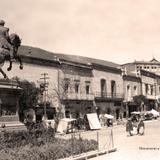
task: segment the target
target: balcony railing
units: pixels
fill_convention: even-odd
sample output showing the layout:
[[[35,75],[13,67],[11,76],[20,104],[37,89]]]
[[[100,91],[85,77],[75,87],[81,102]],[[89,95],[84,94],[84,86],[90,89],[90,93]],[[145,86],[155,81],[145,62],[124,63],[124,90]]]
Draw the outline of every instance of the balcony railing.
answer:
[[[145,95],[147,99],[150,99],[155,100],[156,99],[156,95],[147,94]]]
[[[95,97],[97,98],[101,98],[105,99],[109,98],[111,99],[114,98],[112,99],[116,98],[118,99],[119,98],[124,98],[124,94],[122,93],[115,93],[101,92],[96,92]]]
[[[62,97],[64,101],[65,100],[94,100],[94,94],[90,93],[88,94],[82,93],[84,94],[76,93],[67,93]]]

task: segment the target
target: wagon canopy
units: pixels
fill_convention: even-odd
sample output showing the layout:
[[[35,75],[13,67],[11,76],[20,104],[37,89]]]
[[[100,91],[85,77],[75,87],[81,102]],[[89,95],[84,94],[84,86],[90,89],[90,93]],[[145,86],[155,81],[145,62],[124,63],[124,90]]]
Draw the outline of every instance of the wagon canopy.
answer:
[[[106,117],[108,119],[113,119],[115,117],[109,114],[105,114],[104,117]]]

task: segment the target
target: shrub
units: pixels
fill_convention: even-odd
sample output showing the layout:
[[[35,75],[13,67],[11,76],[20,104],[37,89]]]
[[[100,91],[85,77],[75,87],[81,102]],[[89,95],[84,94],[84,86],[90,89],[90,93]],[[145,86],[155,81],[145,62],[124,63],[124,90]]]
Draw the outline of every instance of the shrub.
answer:
[[[74,154],[74,155],[93,150],[97,149],[97,142],[93,140],[82,140],[81,138],[75,139],[77,138],[68,139],[64,139],[56,138],[52,137],[45,132],[38,137],[33,134],[29,134],[28,132],[10,132],[12,133],[7,133],[1,134],[0,139],[0,160],[12,160],[10,159],[19,160],[23,160],[21,159],[30,160],[49,160],[51,159],[56,160],[56,159],[68,157]]]

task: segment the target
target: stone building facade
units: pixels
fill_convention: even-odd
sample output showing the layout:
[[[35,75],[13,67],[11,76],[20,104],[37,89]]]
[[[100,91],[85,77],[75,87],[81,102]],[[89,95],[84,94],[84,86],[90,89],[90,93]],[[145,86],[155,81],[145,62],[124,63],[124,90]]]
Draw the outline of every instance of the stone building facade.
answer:
[[[43,84],[43,80],[41,78],[43,77],[42,73],[47,73],[49,78],[47,81],[49,85],[48,87],[48,91],[47,95],[51,95],[49,96],[47,96],[47,101],[49,101],[54,104],[53,105],[57,107],[58,105],[58,100],[50,96],[53,95],[53,89],[57,87],[58,87],[58,69],[59,63],[57,59],[53,57],[45,57],[44,54],[49,52],[45,52],[42,50],[38,49],[34,50],[36,49],[29,47],[26,48],[22,46],[23,47],[19,49],[19,51],[22,55],[22,59],[24,66],[23,70],[20,70],[19,68],[19,64],[16,62],[12,62],[14,63],[11,71],[7,71],[7,68],[9,64],[8,62],[5,62],[3,69],[7,74],[10,79],[14,77],[18,77],[22,80],[27,80],[35,83],[38,88],[42,82]],[[37,53],[39,50],[40,54],[42,51],[42,55]]]
[[[144,106],[142,110],[143,111],[154,109],[159,110],[158,104],[157,102],[157,98],[156,96],[160,94],[158,92],[157,94],[158,87],[159,89],[159,84],[157,83],[158,81],[156,80],[160,78],[158,75],[157,75],[153,73],[146,71],[142,70],[140,71],[142,90],[142,95],[145,96],[146,100],[146,103],[144,103]]]
[[[47,101],[51,102],[53,107],[59,109],[63,112],[63,116],[73,118],[79,117],[83,117],[88,112],[106,113],[114,115],[115,119],[123,118],[130,116],[132,111],[143,111],[148,110],[152,108],[158,109],[158,105],[156,102],[156,97],[160,95],[160,77],[156,74],[148,71],[140,70],[135,70],[135,66],[133,65],[127,70],[126,64],[125,67],[111,62],[95,59],[85,57],[68,55],[53,53],[41,49],[24,46],[19,48],[19,53],[24,63],[24,69],[19,71],[19,66],[17,62],[13,65],[12,71],[7,72],[8,63],[5,63],[3,68],[9,77],[10,78],[17,76],[21,79],[25,79],[32,82],[35,82],[38,87],[41,82],[40,77],[41,79],[43,73],[47,73],[49,78],[47,80],[48,84]],[[138,96],[144,96],[147,100],[144,105],[140,105],[136,103],[134,97]]]
[[[152,72],[156,74],[160,75],[160,62],[154,58],[152,60],[148,61],[136,61],[129,63],[124,64],[123,63],[122,68],[126,68],[126,71],[130,73],[130,72],[134,72],[137,73],[141,70],[146,70],[144,71]]]
[[[123,75],[123,87],[124,97],[123,106],[124,112],[123,116],[124,118],[129,117],[131,116],[131,112],[136,111],[140,110],[139,109],[139,104],[136,103],[134,99],[134,97],[138,96],[142,94],[141,91],[141,78],[136,76],[135,74],[131,74],[127,75]]]
[[[94,111],[95,111],[93,104],[94,99],[93,88],[93,78],[92,69],[90,66],[83,64],[79,64],[71,62],[64,62],[62,59],[61,64],[61,65],[59,69],[59,78],[58,85],[59,83],[58,93],[60,94],[60,98],[59,98],[64,109],[65,117],[69,118],[73,118],[84,117],[84,114],[85,116],[87,110]]]
[[[116,66],[112,67],[108,65],[107,67],[107,62],[106,65],[103,65],[93,64],[93,77],[94,88],[93,88],[95,96],[95,103],[100,112],[101,113],[105,113],[114,115],[116,118],[116,119],[120,118],[121,111],[123,99],[124,98],[123,91],[123,83],[121,74],[121,70]]]

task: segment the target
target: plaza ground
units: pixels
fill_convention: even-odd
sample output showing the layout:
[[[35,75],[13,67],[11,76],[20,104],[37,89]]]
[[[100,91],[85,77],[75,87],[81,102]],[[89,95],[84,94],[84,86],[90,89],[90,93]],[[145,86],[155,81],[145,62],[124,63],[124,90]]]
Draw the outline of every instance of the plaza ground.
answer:
[[[117,126],[113,127],[114,139],[114,143],[117,150],[118,151],[114,152],[101,156],[93,158],[91,159],[94,160],[142,160],[147,159],[152,160],[156,160],[160,159],[160,119],[156,120],[148,121],[145,121],[145,135],[141,136],[137,135],[133,136],[127,136],[127,134],[125,130],[125,126]]]

